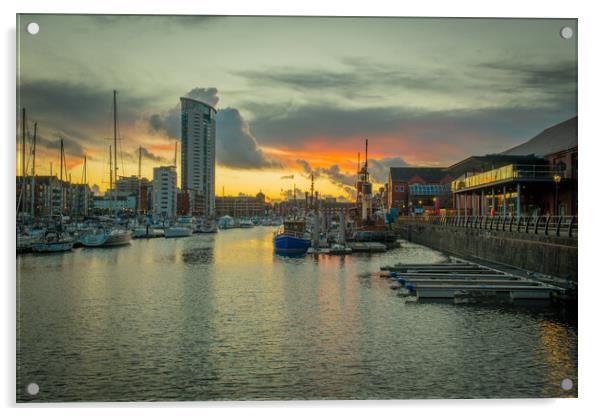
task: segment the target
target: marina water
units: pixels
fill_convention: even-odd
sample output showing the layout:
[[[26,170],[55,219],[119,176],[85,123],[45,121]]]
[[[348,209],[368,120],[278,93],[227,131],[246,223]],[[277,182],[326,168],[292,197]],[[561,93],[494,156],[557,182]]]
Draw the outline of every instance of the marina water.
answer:
[[[390,282],[376,275],[379,267],[399,262],[430,263],[446,260],[443,255],[427,248],[403,242],[400,248],[382,254],[288,258],[274,255],[272,241],[273,226],[236,229],[178,239],[133,240],[130,246],[103,249],[83,248],[57,255],[22,255],[17,257],[17,400],[22,401],[219,400],[479,398],[543,397],[576,396],[576,387],[565,393],[559,385],[567,377],[577,385],[577,325],[572,314],[546,307],[455,305],[451,303],[407,302],[390,289]],[[41,387],[38,395],[29,397],[24,388],[33,381]]]

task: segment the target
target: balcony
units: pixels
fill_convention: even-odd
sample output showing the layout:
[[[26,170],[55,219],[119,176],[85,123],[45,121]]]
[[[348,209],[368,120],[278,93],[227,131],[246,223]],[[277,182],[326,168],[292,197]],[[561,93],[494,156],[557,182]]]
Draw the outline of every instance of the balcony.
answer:
[[[565,179],[565,171],[551,170],[548,165],[520,165],[512,164],[485,172],[452,181],[452,192],[456,192],[468,189],[481,187],[492,184],[516,181],[554,181],[554,177],[557,176],[561,179]]]

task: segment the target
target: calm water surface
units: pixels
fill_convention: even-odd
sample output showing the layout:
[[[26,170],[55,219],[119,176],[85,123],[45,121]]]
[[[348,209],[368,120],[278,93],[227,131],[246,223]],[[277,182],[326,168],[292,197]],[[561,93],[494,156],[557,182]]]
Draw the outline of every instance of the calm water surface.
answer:
[[[104,249],[79,249],[61,255],[25,255],[17,257],[18,285],[17,400],[24,401],[213,400],[282,399],[367,399],[576,396],[576,391],[562,392],[559,382],[568,376],[577,384],[577,328],[572,317],[543,308],[500,307],[406,302],[389,288],[390,282],[373,274],[381,266],[403,261],[430,263],[445,260],[442,255],[425,247],[404,243],[400,249],[372,256],[282,258],[273,254],[271,239],[273,227],[225,230],[215,235],[197,235],[182,239],[135,240],[127,247]],[[40,385],[40,393],[34,397],[25,394],[25,386],[32,381]]]

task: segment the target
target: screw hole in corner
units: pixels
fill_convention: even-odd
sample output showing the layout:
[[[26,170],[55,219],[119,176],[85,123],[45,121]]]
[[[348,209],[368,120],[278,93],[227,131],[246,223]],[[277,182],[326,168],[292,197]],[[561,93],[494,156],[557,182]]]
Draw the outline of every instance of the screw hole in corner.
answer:
[[[28,33],[32,35],[36,35],[39,32],[40,28],[39,24],[35,22],[31,22],[27,24],[26,28]]]
[[[567,40],[572,38],[573,36],[573,29],[567,25],[560,30],[560,35],[563,39]]]
[[[40,389],[39,390],[39,385],[36,383],[29,383],[26,388],[27,393],[32,396],[34,396],[38,394]]]
[[[573,382],[571,379],[567,378],[566,378],[561,381],[561,388],[566,391],[568,391],[572,389],[573,387]]]

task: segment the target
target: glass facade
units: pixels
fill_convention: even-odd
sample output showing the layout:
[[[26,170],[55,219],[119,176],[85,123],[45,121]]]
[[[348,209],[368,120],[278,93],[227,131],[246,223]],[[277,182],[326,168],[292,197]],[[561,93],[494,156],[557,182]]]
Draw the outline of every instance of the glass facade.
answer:
[[[452,182],[452,191],[456,192],[467,189],[479,187],[483,185],[498,183],[520,179],[547,180],[552,181],[555,175],[559,175],[564,179],[564,172],[560,172],[545,165],[517,165],[511,164],[499,168],[469,176],[460,177]]]

